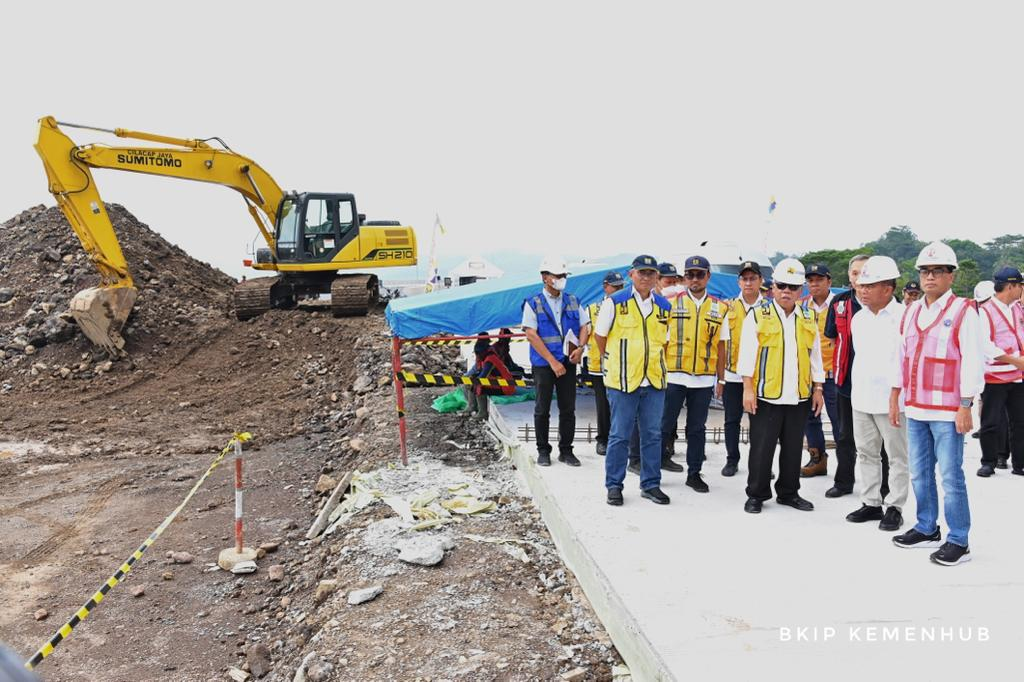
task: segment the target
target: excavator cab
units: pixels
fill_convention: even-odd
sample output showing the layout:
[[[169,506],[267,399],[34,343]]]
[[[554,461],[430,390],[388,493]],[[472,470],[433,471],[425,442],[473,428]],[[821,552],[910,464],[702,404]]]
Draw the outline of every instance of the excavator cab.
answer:
[[[313,263],[330,262],[339,250],[358,236],[359,215],[356,209],[355,196],[348,194],[303,193],[288,195],[281,202],[275,233],[277,263]]]

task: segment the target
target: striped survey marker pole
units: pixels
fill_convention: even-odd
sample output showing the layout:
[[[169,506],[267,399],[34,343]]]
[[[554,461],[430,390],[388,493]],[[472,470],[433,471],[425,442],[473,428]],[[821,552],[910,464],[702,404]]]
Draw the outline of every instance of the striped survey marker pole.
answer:
[[[238,554],[242,553],[244,548],[243,537],[243,507],[244,491],[242,475],[242,447],[240,442],[236,441],[234,445],[235,485],[235,549]]]
[[[223,550],[218,557],[218,564],[223,570],[239,573],[247,573],[256,570],[254,562],[257,558],[256,550],[244,547],[243,533],[244,488],[243,483],[243,451],[241,442],[235,441],[234,446],[234,479],[235,501],[234,526],[234,546]],[[244,562],[250,562],[240,566]]]

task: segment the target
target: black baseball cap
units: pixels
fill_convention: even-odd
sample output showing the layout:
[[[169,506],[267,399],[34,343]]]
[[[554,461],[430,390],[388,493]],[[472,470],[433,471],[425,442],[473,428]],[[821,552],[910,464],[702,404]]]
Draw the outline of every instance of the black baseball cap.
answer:
[[[696,256],[692,256],[687,258],[684,265],[684,270],[699,270],[710,271],[710,264],[707,258],[698,255]]]
[[[632,261],[632,269],[637,270],[652,270],[659,271],[658,261],[653,256],[647,255],[639,255]]]
[[[658,267],[659,271],[659,275],[665,277],[674,276],[678,276],[678,272],[675,265],[670,262],[661,262]]]
[[[919,282],[914,280],[912,280],[907,282],[903,288],[903,292],[918,292],[918,293],[922,291]]]
[[[1019,284],[1024,282],[1024,278],[1020,270],[1011,266],[1007,266],[1002,268],[994,274],[993,279],[994,283],[1004,283]]]
[[[742,275],[744,272],[749,270],[760,276],[763,276],[760,267],[758,263],[754,261],[748,260],[741,263],[740,268],[738,275]]]
[[[832,276],[829,267],[825,264],[817,263],[809,266],[805,272],[805,277],[809,278],[810,276],[815,275],[831,278]]]
[[[610,271],[603,277],[603,284],[620,287],[625,285],[625,280],[621,273],[617,271]]]

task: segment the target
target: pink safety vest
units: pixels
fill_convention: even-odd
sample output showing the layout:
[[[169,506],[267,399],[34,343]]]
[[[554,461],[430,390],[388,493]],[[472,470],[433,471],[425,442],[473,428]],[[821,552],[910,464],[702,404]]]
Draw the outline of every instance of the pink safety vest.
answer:
[[[961,350],[959,346],[958,335],[963,319],[968,309],[968,300],[951,295],[949,300],[934,322],[924,329],[919,329],[917,321],[924,302],[918,302],[908,308],[901,323],[900,330],[903,338],[901,351],[903,386],[906,405],[928,410],[957,411],[960,405]]]
[[[1024,355],[1024,308],[1016,303],[1010,306],[1012,321],[1008,319],[999,306],[990,300],[980,306],[987,312],[992,322],[991,329],[991,341],[1008,355]],[[1012,365],[1001,363],[986,363],[986,370],[985,379],[986,383],[1012,383],[1024,379],[1024,373]]]

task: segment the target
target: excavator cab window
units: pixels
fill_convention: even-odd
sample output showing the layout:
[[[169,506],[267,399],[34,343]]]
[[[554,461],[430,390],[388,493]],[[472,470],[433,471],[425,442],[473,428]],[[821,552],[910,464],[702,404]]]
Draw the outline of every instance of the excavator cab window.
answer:
[[[303,254],[305,260],[320,260],[335,248],[336,238],[331,202],[323,198],[309,198],[306,205],[303,238]]]
[[[277,259],[284,262],[293,262],[298,259],[299,243],[300,239],[299,230],[299,211],[295,201],[291,199],[286,199],[281,204],[277,235]]]

